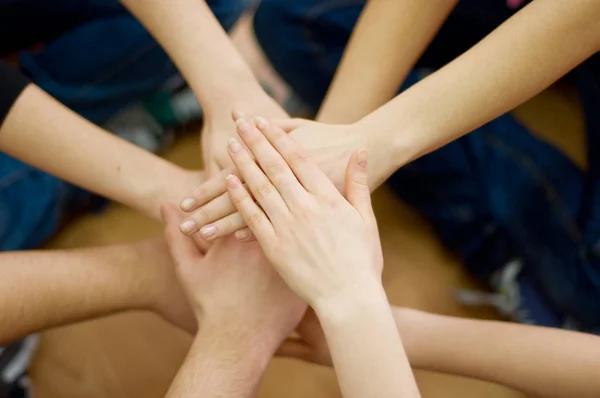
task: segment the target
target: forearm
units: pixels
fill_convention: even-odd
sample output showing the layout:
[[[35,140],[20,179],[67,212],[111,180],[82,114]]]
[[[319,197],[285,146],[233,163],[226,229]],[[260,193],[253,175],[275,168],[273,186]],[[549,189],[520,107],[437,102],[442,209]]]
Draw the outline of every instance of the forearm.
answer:
[[[245,398],[254,395],[258,389],[259,383],[272,355],[272,351],[263,347],[260,343],[254,344],[236,332],[228,333],[227,327],[214,327],[203,322],[185,361],[178,373],[166,397],[175,397],[179,398],[196,397],[216,398],[220,397]]]
[[[21,94],[11,109],[0,129],[0,149],[10,155],[67,181],[109,198],[125,204],[158,218],[160,204],[170,199],[171,191],[178,181],[188,179],[188,173],[176,166],[154,155],[108,133],[66,108],[36,86],[31,84]],[[188,188],[181,186],[181,194]]]
[[[361,288],[361,294],[347,295],[343,302],[331,302],[318,305],[314,307],[323,329],[342,392],[343,397],[364,397],[368,396],[385,397],[418,397],[419,393],[400,339],[383,290],[380,286],[378,290],[369,289],[373,294],[368,293]]]
[[[513,324],[509,323],[456,318],[436,315],[400,308],[394,308],[394,315],[412,367],[475,378],[505,385],[538,397],[596,397],[600,395],[600,383],[596,372],[600,367],[600,337],[562,330]]]
[[[370,0],[366,5],[353,32],[335,77],[318,115],[317,120],[328,123],[353,123],[393,98],[412,67],[440,27],[458,0],[436,0],[432,1],[410,0]]]
[[[359,122],[357,127],[365,131],[374,132],[387,138],[388,145],[396,147],[395,165],[390,171],[463,135],[519,105],[547,87],[598,50],[600,46],[600,2],[593,0],[570,2],[559,0],[533,1],[478,44],[448,65],[417,84]]]
[[[107,246],[109,247],[58,251],[5,252],[0,255],[0,345],[42,330],[87,319],[132,309],[147,309],[151,306],[153,297],[160,283],[154,283],[153,265],[162,257],[152,248],[156,242],[149,241],[134,244]],[[166,257],[167,251],[163,250]]]
[[[249,67],[234,46],[204,0],[180,0],[172,1],[150,0],[121,0],[125,5],[147,28],[172,58],[196,94],[205,112],[209,113],[222,112],[221,107],[229,114],[236,105],[236,101],[242,97],[262,90]]]

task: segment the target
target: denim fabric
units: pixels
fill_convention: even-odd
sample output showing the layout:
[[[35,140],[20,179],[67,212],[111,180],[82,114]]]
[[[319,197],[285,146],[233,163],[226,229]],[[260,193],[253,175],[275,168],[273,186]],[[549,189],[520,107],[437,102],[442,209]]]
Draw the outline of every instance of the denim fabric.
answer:
[[[43,42],[41,49],[22,51],[18,57],[22,70],[38,85],[67,106],[93,122],[100,124],[133,100],[141,99],[154,93],[177,71],[170,59],[137,20],[122,7],[117,0],[19,0],[8,6],[0,6],[0,36],[4,38],[0,50],[7,53],[15,43],[25,46]],[[0,153],[0,250],[18,250],[38,247],[56,232],[64,212],[87,201],[90,195],[73,186]],[[209,5],[224,27],[229,29],[246,8],[249,0],[208,0]],[[14,36],[14,41],[4,40]]]
[[[522,258],[528,284],[539,290],[535,293],[551,303],[553,312],[574,320],[581,330],[600,332],[600,137],[600,85],[597,54],[568,76],[578,86],[586,116],[591,172],[582,172],[557,150],[536,138],[509,115],[505,115],[462,138],[400,169],[389,181],[394,191],[428,218],[444,243],[462,256],[468,269],[482,281],[489,282],[493,274],[514,258]],[[313,110],[317,110],[326,92],[355,23],[364,5],[365,0],[307,0],[291,2],[283,0],[263,0],[256,14],[254,24],[257,38],[278,72]],[[505,0],[462,0],[417,64],[417,68],[438,69],[468,49],[514,13],[507,8]],[[404,88],[417,80],[417,74],[413,72]]]

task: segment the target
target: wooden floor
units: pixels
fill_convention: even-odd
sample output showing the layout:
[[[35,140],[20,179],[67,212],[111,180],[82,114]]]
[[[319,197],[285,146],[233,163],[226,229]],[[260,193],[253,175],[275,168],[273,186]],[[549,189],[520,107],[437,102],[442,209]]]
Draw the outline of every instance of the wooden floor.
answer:
[[[175,329],[152,314],[130,313],[53,330],[44,334],[32,368],[33,381],[38,398],[127,398],[150,398],[163,396],[189,347],[191,337]],[[384,283],[392,303],[439,313],[461,316],[490,317],[491,313],[478,313],[461,308],[451,298],[452,289],[471,285],[459,263],[442,249],[424,222],[383,188],[374,195],[385,257]],[[158,235],[161,229],[158,225],[131,210],[119,205],[113,205],[101,215],[91,215],[77,221],[64,230],[49,246],[55,248],[79,247],[136,240]],[[571,99],[550,92],[521,107],[517,113],[526,123],[533,126],[543,137],[559,146],[580,164],[584,166],[582,127],[578,108]],[[331,398],[340,396],[332,370],[290,360],[273,359],[260,390],[260,398],[279,398],[314,397]],[[416,372],[423,397],[498,398],[521,397],[519,393],[495,385],[468,379],[426,372]],[[168,152],[167,157],[180,165],[199,168],[197,133],[183,138]]]

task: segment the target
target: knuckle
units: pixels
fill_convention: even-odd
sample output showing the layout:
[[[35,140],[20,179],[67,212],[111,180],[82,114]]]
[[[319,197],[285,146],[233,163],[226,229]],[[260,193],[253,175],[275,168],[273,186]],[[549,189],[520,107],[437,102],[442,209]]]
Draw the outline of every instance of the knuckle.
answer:
[[[269,163],[265,165],[265,170],[268,175],[280,175],[284,173],[285,171],[285,166],[283,162],[279,161],[275,161]]]
[[[225,233],[227,233],[233,229],[234,225],[233,226],[233,221],[231,217],[225,217],[217,222],[217,230],[220,231],[225,231]]]
[[[212,212],[207,207],[203,207],[199,209],[194,213],[194,218],[197,223],[201,224],[203,223],[212,221]]]
[[[262,215],[257,211],[252,211],[248,216],[248,225],[252,227],[256,227],[260,225],[262,220]]]
[[[267,182],[264,182],[259,185],[257,189],[257,193],[262,197],[265,198],[272,194],[272,189],[273,189],[271,184]]]
[[[299,150],[294,150],[290,153],[289,158],[290,164],[297,165],[299,165],[305,163],[308,158],[306,154],[303,151]]]

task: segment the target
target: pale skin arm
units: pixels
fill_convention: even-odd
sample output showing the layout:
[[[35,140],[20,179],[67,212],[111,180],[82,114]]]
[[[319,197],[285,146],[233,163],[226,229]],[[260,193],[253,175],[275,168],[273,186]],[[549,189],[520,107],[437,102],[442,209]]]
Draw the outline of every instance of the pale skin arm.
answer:
[[[366,284],[360,287],[361,294],[357,295],[355,291],[344,297],[338,297],[339,301],[314,307],[320,321],[330,350],[337,377],[344,397],[359,398],[371,396],[384,397],[420,397],[411,368],[394,323],[385,294],[380,286],[371,288]]]
[[[600,383],[597,377],[597,370],[600,366],[600,337],[577,332],[496,321],[486,321],[444,316],[401,307],[392,306],[395,322],[412,368],[439,372],[484,380],[510,387],[536,397],[552,398],[567,397],[597,397],[600,393]],[[314,314],[309,312],[298,328],[304,340],[289,339],[279,350],[279,355],[331,366],[331,358],[321,329]]]
[[[519,105],[543,90],[600,49],[600,2],[593,0],[570,2],[559,0],[537,0],[525,7],[470,50],[443,68],[412,87],[356,124],[357,131],[368,132],[376,131],[381,144],[393,145],[397,154],[382,173],[385,178],[408,162],[438,148],[484,124]]]
[[[195,321],[183,294],[177,283],[166,244],[161,240],[152,240],[133,244],[123,244],[97,248],[68,250],[15,252],[0,253],[0,346],[33,333],[54,327],[128,310],[152,310],[192,332],[195,328]]]
[[[31,165],[79,186],[139,210],[158,220],[160,204],[166,201],[174,202],[179,200],[189,185],[201,181],[200,175],[182,169],[103,130],[71,111],[31,83],[19,96],[0,128],[0,150]]]
[[[412,367],[470,377],[493,382],[514,388],[532,396],[549,398],[570,397],[598,397],[600,393],[600,381],[597,374],[600,364],[600,338],[592,335],[569,331],[501,322],[476,320],[442,316],[395,307],[393,312]]]
[[[209,114],[228,114],[232,108],[242,104],[248,105],[242,98],[249,97],[255,99],[256,92],[265,95],[249,67],[234,46],[205,1],[199,0],[180,0],[172,1],[150,0],[122,0],[123,4],[136,16],[169,54],[194,91],[205,112]]]
[[[387,0],[370,0],[366,5],[354,30],[330,88],[317,117],[318,121],[329,123],[353,123],[376,109],[394,97],[400,86],[417,60],[459,0],[436,0],[432,1],[410,0],[391,1]]]

